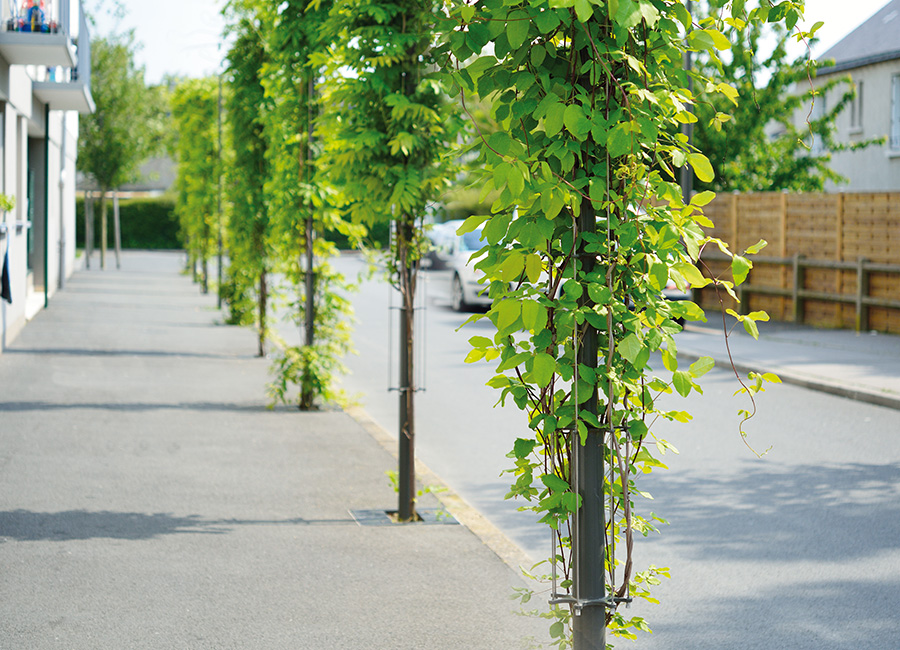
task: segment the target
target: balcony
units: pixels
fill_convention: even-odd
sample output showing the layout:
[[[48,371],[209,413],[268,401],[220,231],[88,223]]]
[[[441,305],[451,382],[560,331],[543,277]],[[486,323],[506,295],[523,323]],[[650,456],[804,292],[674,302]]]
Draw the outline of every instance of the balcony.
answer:
[[[70,35],[70,0],[59,0],[56,7],[51,7],[45,12],[37,6],[29,6],[29,0],[25,0],[21,9],[16,9],[16,0],[3,8],[2,21],[3,30],[0,34],[0,54],[8,63],[18,65],[33,65],[71,68],[77,64],[77,54]]]
[[[38,14],[26,7],[12,15],[13,2],[3,9],[3,25],[7,30],[0,32],[0,55],[11,64],[37,66],[43,69],[32,75],[33,80],[32,89],[35,97],[53,110],[74,111],[81,113],[93,113],[95,107],[91,92],[91,60],[90,33],[80,0],[57,0],[49,4],[45,14]],[[75,10],[77,22],[73,25],[71,10]],[[31,0],[25,0],[25,6]]]

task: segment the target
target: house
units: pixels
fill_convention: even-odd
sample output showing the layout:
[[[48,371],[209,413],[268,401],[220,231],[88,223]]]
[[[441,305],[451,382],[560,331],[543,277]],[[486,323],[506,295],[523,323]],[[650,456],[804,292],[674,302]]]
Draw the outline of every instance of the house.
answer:
[[[15,208],[0,214],[0,263],[5,259],[11,302],[0,300],[0,351],[7,346],[35,313],[45,306],[73,271],[76,259],[75,224],[75,187],[79,114],[92,113],[90,36],[81,0],[55,0],[47,5],[41,0],[24,0],[19,9],[16,2],[2,3],[0,10],[0,192],[15,200]]]
[[[836,121],[835,141],[852,143],[872,138],[886,137],[886,142],[880,146],[874,145],[855,152],[836,152],[832,154],[832,169],[849,180],[839,186],[829,183],[828,191],[900,191],[900,0],[891,0],[879,11],[819,57],[821,61],[832,59],[835,64],[819,70],[815,81],[816,85],[836,76],[850,76],[856,88],[856,98],[849,107],[840,113]],[[846,89],[840,84],[821,98],[817,98],[815,110],[819,116],[826,107],[833,106]],[[814,149],[821,143],[813,142]]]

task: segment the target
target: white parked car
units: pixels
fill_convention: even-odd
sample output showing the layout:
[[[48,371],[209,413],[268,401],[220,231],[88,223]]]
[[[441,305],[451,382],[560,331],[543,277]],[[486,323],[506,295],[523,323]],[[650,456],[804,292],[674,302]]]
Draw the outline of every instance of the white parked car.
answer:
[[[457,229],[463,224],[463,220],[454,220],[433,226],[428,235],[435,249],[428,255],[432,261],[431,268],[435,270],[447,270],[449,279],[449,292],[452,309],[462,311],[479,306],[489,306],[492,301],[486,294],[487,285],[479,281],[484,278],[484,273],[474,268],[475,261],[469,262],[472,255],[486,244],[481,240],[482,232],[481,227],[462,236],[456,234]]]

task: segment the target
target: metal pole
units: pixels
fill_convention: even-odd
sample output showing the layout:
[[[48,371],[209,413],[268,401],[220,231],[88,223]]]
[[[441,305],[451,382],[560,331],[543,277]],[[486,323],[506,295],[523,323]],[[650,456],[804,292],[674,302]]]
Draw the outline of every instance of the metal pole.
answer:
[[[586,605],[576,610],[573,622],[574,650],[606,650],[605,636],[607,611],[604,602],[606,595],[605,570],[604,449],[604,432],[589,425],[587,439],[582,446],[576,429],[574,443],[575,489],[582,499],[582,504],[577,513],[573,546],[574,554],[575,598]],[[591,273],[595,264],[594,256],[585,252],[584,235],[596,232],[596,212],[590,199],[583,199],[577,227],[581,238],[578,247],[580,254],[577,263],[583,275]],[[599,349],[597,329],[585,322],[583,337],[579,347],[577,363],[593,371],[597,369]],[[580,410],[599,417],[599,402],[596,386],[589,397]]]

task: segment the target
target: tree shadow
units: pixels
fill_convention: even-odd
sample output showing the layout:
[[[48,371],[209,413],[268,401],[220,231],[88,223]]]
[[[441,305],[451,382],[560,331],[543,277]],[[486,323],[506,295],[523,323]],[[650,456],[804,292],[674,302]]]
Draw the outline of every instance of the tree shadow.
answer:
[[[226,534],[240,526],[298,526],[357,525],[351,517],[331,519],[306,519],[301,517],[286,519],[205,519],[198,515],[176,516],[166,513],[151,514],[126,512],[72,510],[52,513],[35,512],[20,510],[0,512],[0,541],[7,539],[18,541],[65,541],[103,538],[127,540],[145,540],[173,534]]]
[[[769,650],[776,648],[795,650],[844,650],[848,648],[865,648],[869,650],[889,650],[897,647],[900,636],[900,618],[897,614],[896,606],[900,585],[895,581],[846,580],[800,583],[779,586],[752,596],[730,596],[724,599],[708,599],[706,609],[676,623],[653,625],[658,648],[686,647],[680,644],[689,638],[691,650],[721,650],[725,648],[740,648],[744,650]]]
[[[749,461],[737,472],[730,475],[683,472],[648,477],[641,486],[657,498],[652,504],[640,503],[643,511],[652,510],[672,522],[662,530],[666,543],[678,544],[684,553],[699,559],[719,558],[740,560],[837,561],[866,557],[883,551],[900,549],[900,463],[876,464],[778,465]]]
[[[0,412],[42,412],[62,410],[95,410],[133,412],[142,412],[168,410],[185,410],[209,412],[236,412],[261,413],[286,410],[281,408],[269,408],[262,404],[244,404],[220,402],[190,402],[168,403],[135,402],[83,403],[60,403],[36,401],[21,401],[19,402],[0,402]]]

